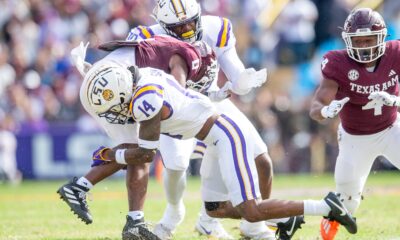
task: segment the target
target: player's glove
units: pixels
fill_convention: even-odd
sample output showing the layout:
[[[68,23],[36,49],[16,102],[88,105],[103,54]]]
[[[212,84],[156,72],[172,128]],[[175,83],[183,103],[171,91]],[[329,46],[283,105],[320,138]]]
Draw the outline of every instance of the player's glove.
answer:
[[[79,46],[76,47],[71,50],[71,53],[72,61],[75,66],[83,77],[91,67],[92,65],[89,63],[85,61],[86,53],[89,43],[88,41],[85,46],[83,42],[80,42]]]
[[[224,86],[220,89],[216,91],[210,91],[205,94],[210,98],[211,101],[215,102],[219,102],[231,96],[231,92],[232,84],[231,82],[227,81]]]
[[[399,97],[394,95],[390,95],[389,93],[382,91],[378,92],[372,92],[368,97],[369,100],[374,100],[379,102],[387,106],[400,106],[400,99]]]
[[[93,152],[92,159],[93,161],[91,167],[97,166],[105,164],[110,163],[110,161],[106,159],[103,155],[103,154],[105,151],[111,149],[103,146],[100,146],[98,149]]]
[[[333,118],[338,115],[338,114],[346,103],[351,99],[348,97],[346,97],[340,100],[333,100],[328,106],[324,106],[321,110],[321,115],[325,118]]]
[[[253,68],[248,68],[241,72],[239,78],[235,81],[232,84],[232,91],[237,94],[242,95],[249,93],[251,89],[258,87],[260,87],[267,79],[267,72],[266,68],[260,69],[262,70],[257,71]]]

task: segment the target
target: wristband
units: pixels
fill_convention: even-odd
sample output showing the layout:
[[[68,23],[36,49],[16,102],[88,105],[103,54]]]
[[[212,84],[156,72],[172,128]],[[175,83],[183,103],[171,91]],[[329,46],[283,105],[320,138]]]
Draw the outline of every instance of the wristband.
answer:
[[[138,141],[138,143],[139,147],[147,149],[158,149],[160,144],[159,145],[159,140],[155,141],[144,140],[139,138]]]
[[[128,149],[118,149],[117,151],[116,149],[115,156],[116,162],[120,164],[127,164],[125,158],[125,151]]]

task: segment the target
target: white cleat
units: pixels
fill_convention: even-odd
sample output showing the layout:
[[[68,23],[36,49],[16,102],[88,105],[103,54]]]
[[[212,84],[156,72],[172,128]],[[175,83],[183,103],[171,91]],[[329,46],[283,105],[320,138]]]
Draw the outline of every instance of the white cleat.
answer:
[[[275,231],[274,231],[267,227],[264,221],[259,222],[251,223],[245,220],[241,220],[239,228],[242,236],[255,240],[275,240]]]
[[[155,234],[162,240],[171,240],[173,236],[173,231],[167,227],[165,226],[161,223],[157,223],[154,227],[153,232]]]
[[[200,216],[196,224],[195,229],[198,232],[202,235],[206,235],[209,239],[232,240],[234,239],[231,235],[226,232],[219,220],[212,218],[208,217]]]
[[[167,204],[166,211],[165,209],[164,214],[161,220],[155,225],[154,230],[153,230],[156,235],[163,240],[167,240],[172,239],[172,238],[174,231],[179,224],[183,221],[185,214],[185,207],[182,201],[177,208],[169,204]]]

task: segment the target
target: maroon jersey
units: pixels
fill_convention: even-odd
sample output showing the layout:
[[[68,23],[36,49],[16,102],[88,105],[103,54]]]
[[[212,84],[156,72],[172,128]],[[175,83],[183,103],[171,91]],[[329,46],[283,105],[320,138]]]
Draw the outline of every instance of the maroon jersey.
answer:
[[[135,61],[137,66],[141,68],[144,67],[150,67],[160,69],[168,73],[170,72],[169,63],[171,57],[176,54],[180,55],[186,62],[187,67],[188,71],[188,79],[197,80],[201,66],[201,55],[196,50],[193,46],[188,43],[180,41],[174,38],[165,36],[155,36],[154,39],[150,39],[138,42],[138,44],[135,49]]]
[[[400,73],[400,41],[387,41],[385,54],[380,59],[380,61],[373,72],[368,72],[364,65],[349,58],[345,50],[333,51],[328,52],[325,56],[321,66],[323,76],[327,79],[335,81],[339,86],[336,96],[337,101],[338,100],[348,96],[351,100],[345,104],[339,115],[343,127],[348,133],[356,135],[372,134],[383,130],[391,125],[396,120],[397,114],[397,107],[392,107],[371,103],[368,97],[370,93],[377,91],[384,91],[392,95],[398,95],[399,91],[399,78],[398,73]]]

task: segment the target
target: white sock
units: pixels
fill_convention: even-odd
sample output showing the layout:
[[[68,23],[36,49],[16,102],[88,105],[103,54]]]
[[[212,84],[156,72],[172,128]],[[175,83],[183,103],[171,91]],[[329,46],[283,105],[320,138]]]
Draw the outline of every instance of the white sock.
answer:
[[[327,216],[331,210],[328,204],[323,200],[304,200],[304,215],[321,216]]]
[[[142,211],[129,211],[128,214],[133,220],[135,220],[139,219],[144,218],[144,212]]]
[[[80,177],[77,181],[76,183],[81,186],[88,188],[90,190],[93,186],[93,184],[88,180],[84,177]]]
[[[164,186],[167,199],[167,201],[171,206],[175,206],[178,207],[181,202],[183,197],[183,193],[186,187],[186,176],[185,171],[179,171],[175,170],[165,169],[163,176],[164,178]]]

